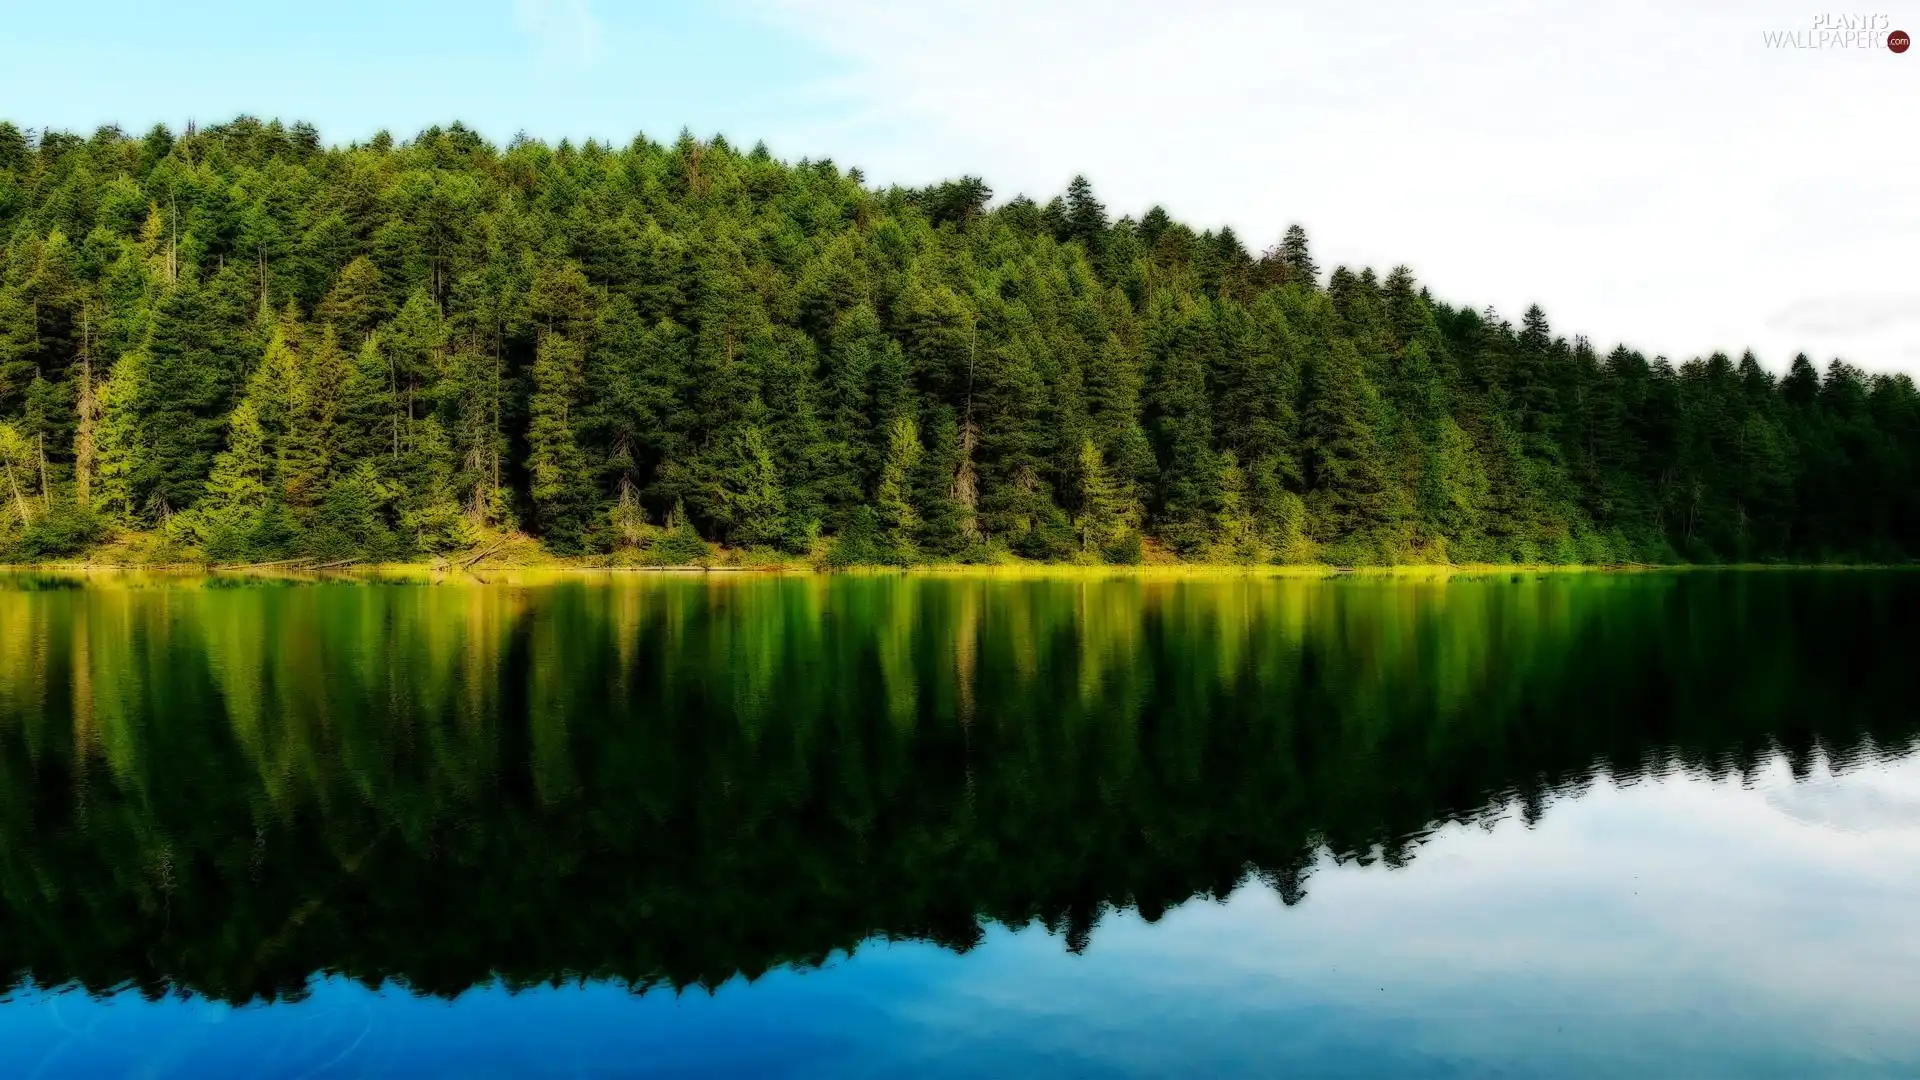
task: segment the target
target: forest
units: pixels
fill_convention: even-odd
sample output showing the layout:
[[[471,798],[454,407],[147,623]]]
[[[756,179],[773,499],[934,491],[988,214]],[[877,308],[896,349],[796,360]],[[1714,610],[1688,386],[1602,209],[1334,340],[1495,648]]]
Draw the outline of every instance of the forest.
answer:
[[[1750,354],[1672,360],[1556,334],[1538,306],[1518,318],[1437,299],[1407,269],[1319,268],[1299,226],[1256,254],[1228,227],[1197,231],[1158,208],[1116,218],[1083,177],[1049,199],[996,199],[981,178],[881,191],[827,158],[787,163],[717,138],[548,145],[522,136],[499,149],[462,125],[329,147],[312,126],[241,118],[214,127],[78,134],[0,126],[0,562],[51,561],[114,547],[130,561],[402,560],[470,550],[504,536],[534,536],[550,554],[665,564],[734,556],[829,566],[993,561],[1315,563],[1899,562],[1920,554],[1920,397],[1911,378],[1797,356],[1778,375]]]

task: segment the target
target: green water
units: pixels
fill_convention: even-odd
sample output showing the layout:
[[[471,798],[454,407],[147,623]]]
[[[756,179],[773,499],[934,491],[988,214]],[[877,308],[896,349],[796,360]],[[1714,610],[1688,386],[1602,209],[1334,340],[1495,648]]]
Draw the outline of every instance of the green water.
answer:
[[[1641,1068],[1599,1032],[1657,1047],[1659,1031],[1588,1004],[1532,1057],[1429,1048],[1405,1027],[1456,1007],[1381,991],[1338,1015],[1391,1024],[1347,1046],[1249,1044],[1192,1018],[1247,1008],[1251,990],[1192,985],[1193,971],[1225,963],[1184,928],[1215,907],[1279,932],[1331,914],[1320,883],[1378,882],[1381,926],[1346,928],[1361,935],[1468,918],[1423,891],[1419,868],[1519,852],[1556,819],[1611,814],[1643,792],[1704,792],[1719,807],[1754,785],[1790,795],[1850,777],[1878,777],[1898,845],[1820,899],[1835,964],[1920,954],[1915,931],[1847,929],[1849,906],[1916,878],[1914,790],[1898,759],[1919,734],[1920,577],[1893,573],[1693,573],[1432,579],[581,576],[478,584],[265,582],[249,579],[0,575],[0,964],[17,991],[0,1009],[1,1063],[73,1075],[139,1063],[169,1022],[82,1042],[30,1022],[35,1009],[131,1004],[160,997],[223,1007],[264,1026],[342,994],[367,994],[369,1032],[422,997],[491,1002],[483,1029],[594,1040],[645,1029],[683,1075],[848,1075],[910,1067],[924,1074],[1175,1075],[1153,1053],[1074,1050],[1073,1025],[1133,1000],[1158,1047],[1212,1075],[1264,1075],[1288,1061],[1313,1075],[1474,1075],[1497,1059],[1520,1076]],[[1678,1010],[1731,1023],[1711,1044],[1675,1043],[1691,1074],[1907,1073],[1920,1047],[1894,1032],[1849,1041],[1780,1026],[1736,963]],[[1659,827],[1606,849],[1622,880],[1582,885],[1513,917],[1532,933],[1492,927],[1472,959],[1566,956],[1597,931],[1564,922],[1599,898],[1629,902],[1630,879],[1681,850],[1702,877],[1674,876],[1670,905],[1690,904],[1731,841],[1687,841],[1683,810]],[[937,1000],[928,972],[949,970],[997,989],[941,1006],[994,1019],[994,995],[1035,979],[1061,981],[1056,1034],[1026,1057],[975,1030],[927,1043],[906,1005]],[[232,1025],[168,1059],[180,1075],[268,1073]],[[1779,880],[1714,893],[1735,910],[1812,887],[1791,872],[1845,830],[1779,854]],[[892,1010],[822,1043],[798,1019],[857,989]],[[454,1059],[443,1049],[343,1058],[324,1075],[429,1074]],[[1123,985],[1095,972],[1135,939],[1166,954]],[[1452,903],[1491,904],[1520,886],[1492,876],[1455,883]],[[771,1037],[782,1067],[739,1063],[718,1047]],[[1339,993],[1293,1001],[1289,1032],[1312,1032]],[[1574,963],[1555,986],[1595,994],[1619,973]],[[1765,916],[1756,950],[1810,931],[1782,914]],[[646,1060],[618,1059],[595,1074],[647,1074]],[[1652,930],[1608,923],[1623,951]],[[1920,988],[1903,975],[1892,1001],[1920,1005]],[[1590,837],[1561,845],[1573,862],[1599,849]]]

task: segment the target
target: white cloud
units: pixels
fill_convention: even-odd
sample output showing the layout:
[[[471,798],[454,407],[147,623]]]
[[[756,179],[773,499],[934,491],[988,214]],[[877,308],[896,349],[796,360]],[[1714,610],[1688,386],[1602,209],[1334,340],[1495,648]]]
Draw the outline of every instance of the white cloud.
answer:
[[[543,66],[567,68],[587,68],[596,65],[605,55],[601,25],[591,10],[587,0],[514,0],[515,18],[522,31],[534,44],[539,59]]]
[[[1776,368],[1800,350],[1875,367],[1914,366],[1901,326],[1834,328],[1768,318],[1814,298],[1880,295],[1910,279],[1920,234],[1910,178],[1920,174],[1920,143],[1896,134],[1920,104],[1920,54],[1767,49],[1762,31],[1805,28],[1818,4],[1706,2],[1685,7],[1649,0],[1548,11],[1514,0],[1447,5],[1391,0],[1357,14],[1345,9],[1209,0],[1168,5],[1132,0],[1061,0],[1049,3],[867,0],[775,0],[768,16],[844,63],[818,124],[791,143],[865,166],[874,180],[916,183],[964,172],[980,173],[1003,195],[1053,193],[1084,171],[1114,211],[1138,213],[1156,201],[1196,225],[1231,224],[1253,248],[1272,242],[1291,220],[1306,224],[1324,263],[1408,264],[1444,298],[1515,312],[1538,300],[1562,330],[1678,357],[1751,347]]]
[[[1920,830],[1920,793],[1916,788],[1911,767],[1831,778],[1824,777],[1798,784],[1777,786],[1767,797],[1768,805],[1795,820],[1850,833]]]
[[[1879,295],[1843,295],[1809,298],[1789,306],[1774,317],[1771,325],[1783,329],[1836,337],[1875,334],[1903,323],[1909,324],[1920,323],[1920,293]]]

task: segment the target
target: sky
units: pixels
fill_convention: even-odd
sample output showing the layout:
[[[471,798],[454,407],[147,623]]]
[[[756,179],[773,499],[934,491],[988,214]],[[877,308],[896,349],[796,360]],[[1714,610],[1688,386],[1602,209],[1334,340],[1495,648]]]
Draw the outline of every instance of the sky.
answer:
[[[459,119],[492,138],[671,138],[681,130],[862,169],[871,183],[919,185],[967,173],[983,177],[1001,200],[1023,193],[1044,199],[1084,172],[1115,217],[1159,205],[1198,229],[1230,225],[1255,252],[1302,223],[1322,265],[1407,266],[1442,299],[1516,317],[1537,301],[1560,333],[1676,358],[1750,348],[1777,371],[1796,353],[1920,375],[1920,50],[1892,53],[1885,30],[1920,32],[1920,0],[1837,12],[1806,0],[1626,0],[1553,9],[1516,0],[1381,0],[1356,13],[1347,5],[1264,2],[1099,0],[716,0],[707,4],[598,0],[336,0],[324,6],[134,0],[1,0],[0,114],[27,128],[220,122],[240,113],[314,122],[328,141],[348,142]],[[1849,16],[1882,36],[1821,40],[1818,28]]]

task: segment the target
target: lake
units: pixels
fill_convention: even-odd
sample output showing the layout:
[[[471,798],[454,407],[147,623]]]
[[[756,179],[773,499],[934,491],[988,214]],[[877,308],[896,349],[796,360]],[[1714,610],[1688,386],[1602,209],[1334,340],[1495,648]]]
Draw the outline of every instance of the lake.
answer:
[[[1920,576],[1895,572],[1692,571],[1483,577],[522,575],[476,583],[0,573],[0,970],[0,1074],[15,1077],[761,1076],[924,1077],[1920,1076],[1920,762]]]

